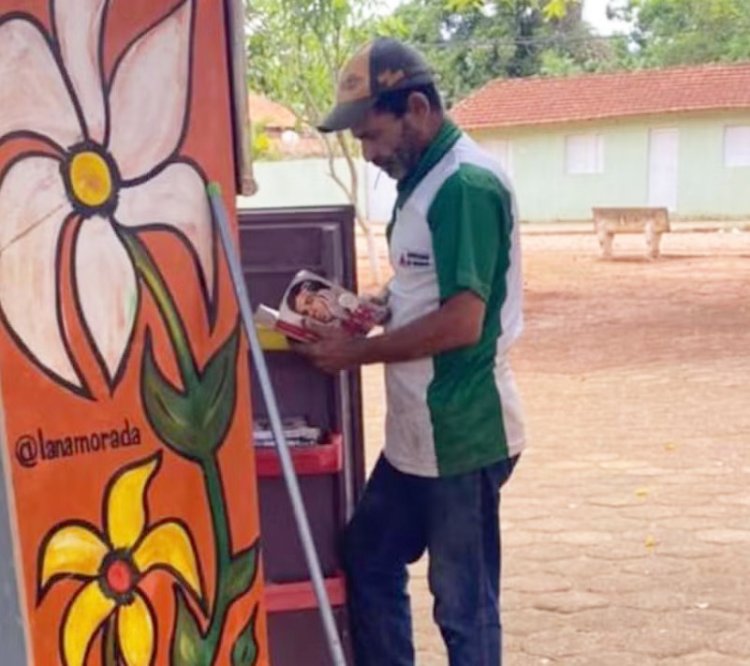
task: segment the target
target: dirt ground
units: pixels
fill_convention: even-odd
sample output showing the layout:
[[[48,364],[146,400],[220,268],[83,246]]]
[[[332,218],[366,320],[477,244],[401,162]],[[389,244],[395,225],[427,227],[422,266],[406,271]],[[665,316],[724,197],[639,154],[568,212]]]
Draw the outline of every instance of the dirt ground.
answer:
[[[601,261],[594,236],[589,234],[526,233],[523,238],[526,297],[526,332],[513,352],[513,363],[525,403],[529,447],[503,495],[503,610],[506,666],[561,664],[568,666],[737,666],[750,664],[750,232],[668,233],[662,242],[663,258],[646,261],[642,237],[616,237],[614,261]],[[435,666],[447,663],[439,634],[432,624],[424,561],[413,566],[411,587],[419,665]],[[383,400],[382,367],[364,370],[367,458],[372,464],[382,445]],[[370,282],[364,247],[360,247],[361,286]]]

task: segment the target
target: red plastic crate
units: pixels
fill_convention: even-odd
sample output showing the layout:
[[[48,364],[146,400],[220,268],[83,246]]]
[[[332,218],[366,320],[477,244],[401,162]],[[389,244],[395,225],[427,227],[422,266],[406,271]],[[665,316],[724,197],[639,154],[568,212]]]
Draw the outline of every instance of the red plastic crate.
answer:
[[[295,470],[298,476],[305,476],[336,473],[341,471],[343,462],[342,447],[342,434],[333,433],[328,443],[311,446],[289,448]],[[275,447],[262,448],[256,447],[255,452],[257,477],[275,477],[282,476],[282,470],[279,456]]]
[[[318,605],[311,580],[299,582],[280,584],[266,584],[264,592],[267,612],[273,613],[317,609]],[[324,584],[331,606],[343,606],[346,602],[346,595],[345,580],[343,574],[338,574],[337,576],[325,579]]]

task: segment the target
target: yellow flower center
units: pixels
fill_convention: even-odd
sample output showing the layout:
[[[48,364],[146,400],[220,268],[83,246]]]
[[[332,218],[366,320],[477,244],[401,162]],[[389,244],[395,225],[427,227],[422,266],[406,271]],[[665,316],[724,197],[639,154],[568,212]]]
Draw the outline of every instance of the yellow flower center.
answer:
[[[113,181],[110,167],[104,158],[96,152],[88,150],[80,152],[73,156],[69,164],[69,176],[70,186],[75,197],[79,202],[88,207],[96,207],[101,206],[107,202],[113,193]]]

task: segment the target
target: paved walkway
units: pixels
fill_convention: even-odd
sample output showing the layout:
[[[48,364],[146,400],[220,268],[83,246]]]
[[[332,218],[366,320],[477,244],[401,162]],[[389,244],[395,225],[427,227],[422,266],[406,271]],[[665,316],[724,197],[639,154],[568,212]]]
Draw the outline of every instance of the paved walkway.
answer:
[[[528,327],[512,358],[526,406],[530,447],[503,495],[505,665],[628,666],[737,666],[750,664],[750,232],[666,234],[662,244],[664,258],[654,262],[644,260],[641,237],[617,237],[614,262],[601,261],[592,234],[525,234],[524,243]],[[412,591],[420,666],[446,665],[442,642],[431,622],[431,602],[426,586],[424,561],[413,567]],[[368,457],[372,463],[382,444],[382,368],[373,366],[364,372]]]

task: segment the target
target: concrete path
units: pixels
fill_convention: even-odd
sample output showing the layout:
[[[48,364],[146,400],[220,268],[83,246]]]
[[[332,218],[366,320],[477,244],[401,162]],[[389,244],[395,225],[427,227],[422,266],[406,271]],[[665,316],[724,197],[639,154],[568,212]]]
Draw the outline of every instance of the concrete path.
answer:
[[[527,331],[512,356],[526,408],[530,446],[503,496],[505,666],[560,664],[568,666],[738,666],[750,664],[750,233],[730,229],[722,232],[667,234],[662,243],[664,258],[654,262],[644,260],[641,237],[616,237],[614,261],[601,261],[593,235],[536,233],[524,235]],[[423,561],[411,571],[418,664],[434,666],[447,664],[440,636],[433,626]],[[372,464],[382,445],[382,368],[365,369],[365,402],[368,457]]]

